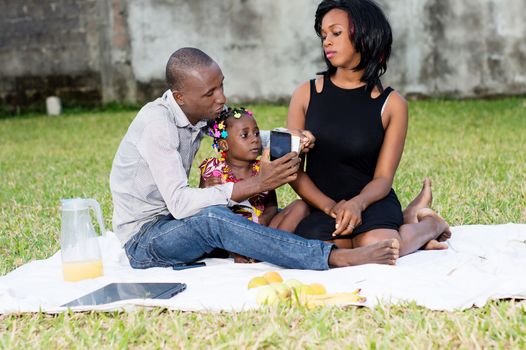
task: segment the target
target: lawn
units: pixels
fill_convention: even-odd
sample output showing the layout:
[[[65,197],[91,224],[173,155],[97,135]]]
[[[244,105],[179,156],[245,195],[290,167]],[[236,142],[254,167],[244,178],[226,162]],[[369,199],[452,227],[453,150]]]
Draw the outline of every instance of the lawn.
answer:
[[[312,311],[284,308],[235,313],[189,313],[156,309],[122,313],[92,313],[51,315],[37,314],[0,316],[0,348],[174,348],[195,349],[206,348],[392,348],[478,348],[483,347],[526,348],[526,312],[518,301],[489,302],[484,308],[455,312],[433,312],[413,304],[378,307],[374,310],[359,308],[329,308]],[[124,111],[75,112],[56,117],[30,115],[0,118],[0,276],[31,260],[47,258],[59,249],[60,217],[60,198],[84,197],[95,198],[101,203],[107,228],[111,227],[112,206],[108,183],[112,159],[119,143],[136,112]],[[518,223],[526,223],[526,99],[515,98],[489,101],[419,101],[410,103],[410,127],[405,150],[394,185],[404,206],[420,190],[422,180],[426,175],[433,179],[434,206],[452,225]],[[286,106],[257,105],[252,107],[262,129],[285,125]],[[296,197],[291,189],[285,186],[278,190],[280,204],[285,205]],[[214,154],[207,139],[195,159],[200,160]],[[194,186],[198,181],[195,163],[190,180]]]

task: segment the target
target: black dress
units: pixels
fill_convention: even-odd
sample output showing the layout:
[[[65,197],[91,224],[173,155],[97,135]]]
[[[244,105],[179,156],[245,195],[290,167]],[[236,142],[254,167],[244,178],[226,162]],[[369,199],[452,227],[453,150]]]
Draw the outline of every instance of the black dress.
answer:
[[[381,110],[388,96],[393,89],[389,87],[384,90],[381,95],[373,99],[364,87],[349,89],[340,88],[333,84],[328,75],[325,75],[322,93],[316,91],[314,79],[310,81],[310,100],[306,115],[306,129],[311,131],[316,137],[316,145],[307,155],[306,172],[319,189],[325,194],[337,202],[355,197],[372,180],[385,133],[381,118]],[[362,212],[362,224],[356,227],[351,234],[338,238],[352,238],[361,233],[381,228],[398,230],[404,221],[400,203],[392,188],[386,197],[372,204]],[[312,207],[310,215],[301,221],[296,230],[296,234],[309,239],[331,240],[335,225],[335,219]]]

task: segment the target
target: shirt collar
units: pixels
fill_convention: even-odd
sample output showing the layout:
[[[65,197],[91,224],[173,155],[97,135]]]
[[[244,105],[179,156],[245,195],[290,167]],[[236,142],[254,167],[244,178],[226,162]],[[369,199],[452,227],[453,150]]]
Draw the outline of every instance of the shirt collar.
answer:
[[[207,120],[200,120],[196,125],[192,125],[185,114],[175,100],[172,91],[168,89],[163,95],[162,99],[169,110],[174,119],[177,126],[183,128],[188,127],[194,129],[201,129],[206,128],[208,124]]]

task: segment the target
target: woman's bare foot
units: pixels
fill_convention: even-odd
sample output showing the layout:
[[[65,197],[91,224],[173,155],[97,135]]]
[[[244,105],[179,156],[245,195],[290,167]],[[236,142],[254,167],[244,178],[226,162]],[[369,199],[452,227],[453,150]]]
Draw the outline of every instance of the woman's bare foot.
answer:
[[[437,241],[442,242],[444,242],[451,238],[452,234],[450,230],[449,229],[439,235],[437,238]]]
[[[431,207],[432,201],[432,183],[430,179],[426,177],[423,182],[423,186],[421,192],[417,196],[406,208],[403,212],[404,224],[418,223],[417,213],[419,209]]]
[[[370,263],[394,265],[399,256],[399,243],[397,239],[387,239],[368,246],[351,249],[333,249],[329,257],[329,265],[332,267],[340,267],[360,265]]]
[[[434,250],[447,249],[448,247],[446,243],[442,243],[451,237],[451,232],[449,226],[445,220],[437,213],[431,209],[427,208],[420,208],[417,213],[417,218],[419,222],[427,218],[432,218],[435,222],[437,228],[436,232],[437,232],[435,239],[431,240],[422,247],[422,249],[430,250]]]
[[[448,245],[447,244],[443,242],[439,242],[438,240],[433,239],[426,243],[421,249],[426,250],[441,250],[448,249]]]

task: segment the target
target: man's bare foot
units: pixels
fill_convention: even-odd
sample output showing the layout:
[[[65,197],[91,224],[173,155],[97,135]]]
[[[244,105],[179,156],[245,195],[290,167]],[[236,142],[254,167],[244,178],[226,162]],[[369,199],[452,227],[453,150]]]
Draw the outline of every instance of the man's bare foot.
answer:
[[[423,182],[423,186],[421,192],[417,196],[407,207],[403,212],[404,220],[404,224],[418,223],[417,214],[418,210],[431,207],[432,201],[432,183],[430,179],[426,177]]]
[[[400,246],[398,240],[394,239],[387,239],[368,246],[351,249],[333,249],[329,257],[329,265],[332,267],[340,267],[360,265],[370,263],[394,265],[399,256],[399,248]]]
[[[437,235],[436,235],[435,239],[431,240],[422,247],[422,249],[431,250],[443,249],[447,249],[447,244],[441,243],[452,237],[451,236],[451,232],[449,226],[445,220],[437,213],[431,209],[427,208],[420,208],[417,213],[417,218],[419,222],[427,218],[431,218],[435,222]]]

